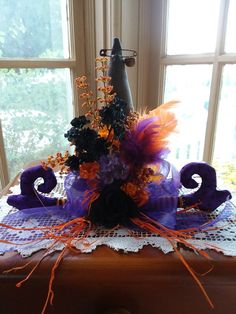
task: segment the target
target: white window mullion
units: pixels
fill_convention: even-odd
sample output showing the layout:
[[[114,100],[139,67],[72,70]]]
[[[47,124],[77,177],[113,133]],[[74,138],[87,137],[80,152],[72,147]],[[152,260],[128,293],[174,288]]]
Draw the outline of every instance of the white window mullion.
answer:
[[[122,42],[122,0],[111,0],[111,14],[112,12],[111,19],[112,19],[111,24],[111,31],[110,36],[115,37],[119,37]],[[112,38],[110,37],[110,42],[112,42]]]
[[[215,58],[215,54],[203,54],[191,55],[185,54],[187,55],[180,55],[166,56],[161,59],[161,63],[165,65],[176,65],[195,64],[209,64],[214,62]]]
[[[9,177],[7,163],[5,151],[4,146],[4,141],[3,137],[1,123],[1,119],[0,121],[0,188],[1,186],[0,190],[6,186],[9,182]]]
[[[97,33],[101,30],[97,29],[96,20],[96,5],[95,0],[86,0],[88,1],[84,1],[84,12],[85,18],[84,16],[85,32],[84,34],[85,38],[85,71],[84,73],[87,77],[92,91],[95,91],[96,87],[95,80],[94,82],[95,72],[95,59],[97,55],[96,54],[96,39]]]
[[[164,97],[165,80],[166,68],[165,60],[167,56],[166,57],[167,47],[167,28],[168,12],[169,0],[163,1],[165,0],[161,0],[161,30],[159,33],[161,37],[160,40],[159,50],[160,52],[160,63],[159,67],[158,88],[158,100],[157,98],[158,104],[159,104],[163,103]]]
[[[149,52],[150,42],[150,26],[147,22],[148,18],[150,15],[150,7],[146,0],[140,0],[139,5],[139,25],[138,48],[138,52],[139,56],[137,64],[137,82],[136,99],[136,103],[137,103],[136,107],[140,112],[144,106],[145,107],[148,108],[149,104],[147,102],[147,95],[149,92],[149,85],[147,85],[149,75],[148,70],[149,60],[146,56],[151,52]]]
[[[235,64],[236,62],[236,54],[234,53],[226,53],[228,54],[223,54],[218,57],[219,62],[227,64]]]
[[[84,63],[86,53],[85,50],[85,26],[84,13],[85,9],[84,8],[84,4],[82,0],[70,0],[69,10],[68,15],[69,15],[68,19],[72,22],[69,23],[70,41],[71,61],[70,59],[71,65],[71,78],[72,86],[73,94],[72,92],[73,97],[72,101],[73,105],[73,112],[74,116],[78,116],[80,113],[79,102],[78,97],[78,93],[74,82],[75,82],[76,77],[86,72],[85,65],[85,61]]]
[[[218,108],[219,99],[221,83],[222,66],[219,62],[215,62],[213,66],[212,80],[209,104],[208,113],[208,118],[206,128],[205,141],[204,145],[203,160],[206,162],[211,163],[213,155],[215,138],[216,124]]]
[[[0,68],[72,68],[76,67],[76,60],[68,59],[69,60],[62,59],[64,60],[52,59],[46,59],[38,60],[40,59],[35,60],[31,59],[32,60],[6,60],[2,59],[1,61],[0,59]]]
[[[204,147],[203,160],[209,163],[212,163],[214,149],[217,117],[219,105],[219,101],[221,85],[221,81],[222,73],[223,63],[220,62],[220,56],[224,54],[224,47],[226,32],[226,26],[229,3],[229,0],[221,0],[221,4],[219,20],[217,36],[216,48],[215,55],[215,60],[213,64],[213,68],[211,88],[210,94],[207,125],[206,128],[205,142]]]

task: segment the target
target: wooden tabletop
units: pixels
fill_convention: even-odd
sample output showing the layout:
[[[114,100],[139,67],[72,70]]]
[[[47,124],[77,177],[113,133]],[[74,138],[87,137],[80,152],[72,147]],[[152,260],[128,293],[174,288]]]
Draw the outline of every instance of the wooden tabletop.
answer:
[[[47,313],[73,313],[88,314],[103,313],[107,308],[122,307],[135,314],[180,313],[198,313],[205,314],[210,313],[235,313],[236,305],[236,259],[211,252],[214,268],[207,276],[201,277],[201,281],[204,285],[215,306],[214,312],[210,308],[199,289],[176,255],[172,253],[165,255],[157,249],[146,247],[138,253],[130,253],[116,252],[106,247],[99,247],[92,253],[88,254],[70,253],[64,258],[57,271],[54,286],[55,297],[53,307],[49,306]],[[0,293],[1,297],[0,308],[0,313],[40,313],[46,297],[50,272],[58,253],[54,253],[43,261],[36,272],[32,276],[21,288],[16,288],[15,284],[27,275],[32,266],[14,273],[2,274],[3,270],[24,264],[28,259],[23,259],[18,255],[6,254],[0,258]],[[200,273],[209,269],[209,263],[192,252],[183,251],[184,256],[195,270]],[[36,264],[43,252],[38,252],[31,257],[32,265]]]
[[[205,276],[198,276],[215,306],[215,311],[211,309],[194,281],[175,253],[164,254],[160,250],[147,246],[137,253],[130,253],[118,252],[103,246],[97,248],[93,253],[83,254],[70,252],[65,256],[56,273],[54,284],[54,290],[55,294],[53,306],[49,305],[46,313],[67,314],[90,314],[105,313],[107,309],[122,308],[133,314],[193,314],[197,313],[204,314],[236,314],[236,258],[229,257],[213,252],[209,252],[213,262],[209,262],[192,252],[181,249],[182,254],[197,273],[204,273],[213,265],[213,270]],[[36,314],[41,312],[47,293],[50,271],[59,253],[54,253],[50,256],[46,257],[32,276],[22,287],[16,288],[15,284],[24,278],[41,257],[44,252],[38,252],[26,260],[14,253],[8,253],[0,257],[0,314],[7,314]],[[25,264],[28,260],[32,260],[32,265],[13,273],[3,274],[4,270]],[[123,313],[113,311],[108,313]]]

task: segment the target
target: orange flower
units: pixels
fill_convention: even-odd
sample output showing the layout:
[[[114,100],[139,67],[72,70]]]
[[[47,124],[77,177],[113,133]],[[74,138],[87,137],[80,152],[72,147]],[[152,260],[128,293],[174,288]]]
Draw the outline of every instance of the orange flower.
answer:
[[[104,93],[109,93],[113,90],[113,86],[109,85],[108,86],[104,86],[98,87],[98,91],[102,91]]]
[[[105,98],[99,97],[97,99],[98,102],[103,103],[108,103],[112,102],[115,96],[115,94],[110,94],[112,95],[106,94],[106,97]]]
[[[90,92],[83,92],[85,93],[81,93],[79,97],[82,99],[87,98],[88,98],[94,93]]]
[[[138,186],[131,182],[130,182],[126,183],[126,184],[122,186],[122,190],[129,195],[129,196],[133,198],[135,197],[138,190]]]
[[[95,69],[98,71],[102,71],[103,72],[108,70],[109,66],[105,64],[101,66],[97,66]]]
[[[110,82],[111,81],[111,77],[109,76],[101,76],[97,78],[96,77],[96,81],[106,82]]]
[[[96,60],[96,62],[103,62],[101,63],[105,62],[108,62],[109,61],[109,57],[97,57]]]
[[[81,165],[80,166],[80,177],[84,179],[95,179],[98,171],[99,169],[99,164],[96,162],[87,162],[89,163],[84,163]]]
[[[109,132],[107,126],[102,127],[104,128],[99,129],[99,131],[98,132],[101,137],[106,138],[108,136]]]
[[[140,189],[139,186],[131,182],[127,182],[129,183],[124,184],[121,189],[132,198],[135,203],[136,203],[138,207],[142,206],[148,201],[149,197],[149,193],[144,189]]]
[[[85,77],[87,76],[81,76],[75,79],[76,87],[82,89],[87,89],[88,85],[88,83],[86,83],[87,78]]]

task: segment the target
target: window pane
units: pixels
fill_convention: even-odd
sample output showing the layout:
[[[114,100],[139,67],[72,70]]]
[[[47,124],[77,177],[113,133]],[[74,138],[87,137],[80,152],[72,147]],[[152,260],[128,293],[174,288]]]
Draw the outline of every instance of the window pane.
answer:
[[[193,161],[202,160],[206,125],[208,112],[208,106],[209,100],[212,69],[212,65],[175,65],[173,66],[168,66],[166,70],[166,74],[164,100],[166,102],[172,100],[179,100],[181,103],[177,107],[176,111],[179,124],[178,125],[178,133],[174,136],[172,138],[170,146],[171,152],[169,159],[179,168],[188,162]]]
[[[66,6],[67,0],[39,0],[35,1],[23,0],[0,0],[0,6],[1,10],[0,19],[0,58],[69,58],[67,28]]]
[[[178,54],[192,54],[213,52],[215,49],[219,10],[220,0],[169,0],[169,7],[167,29],[168,33],[167,44],[167,55]]]
[[[228,19],[226,37],[225,48],[225,52],[229,52],[228,53],[232,52],[236,52],[236,39],[235,35],[236,23],[235,15],[236,17],[236,2],[235,0],[233,1],[231,0],[230,3],[229,8]]]
[[[68,141],[64,138],[64,134],[67,129],[72,116],[71,88],[70,73],[70,69],[0,69],[0,116],[2,121],[4,138],[9,170],[11,178],[17,172],[28,162],[45,158],[50,154],[54,154],[57,152],[64,152],[68,147]]]
[[[218,115],[216,138],[214,153],[214,157],[213,161],[223,186],[228,188],[236,194],[236,107],[235,103],[236,95],[236,65],[225,65],[223,72],[223,79],[221,91]]]

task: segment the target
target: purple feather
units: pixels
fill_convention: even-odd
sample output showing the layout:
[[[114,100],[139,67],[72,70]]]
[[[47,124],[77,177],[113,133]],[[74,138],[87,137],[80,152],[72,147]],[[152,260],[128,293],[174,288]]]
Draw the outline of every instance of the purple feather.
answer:
[[[161,159],[165,158],[169,151],[168,149],[164,148],[160,149],[156,151],[151,151],[154,141],[156,144],[159,133],[160,127],[157,123],[158,119],[157,117],[151,117],[146,119],[139,122],[134,130],[127,132],[125,139],[122,141],[121,146],[122,157],[126,162],[134,167],[140,168],[144,166],[144,165],[158,163]]]

